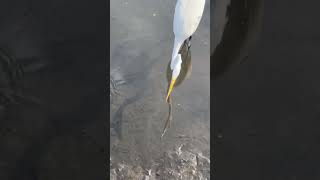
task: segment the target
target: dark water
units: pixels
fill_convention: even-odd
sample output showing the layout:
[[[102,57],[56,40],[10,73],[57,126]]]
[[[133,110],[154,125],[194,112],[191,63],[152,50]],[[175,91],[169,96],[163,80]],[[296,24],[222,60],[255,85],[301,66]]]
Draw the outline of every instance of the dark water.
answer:
[[[245,62],[249,54],[255,47],[261,31],[263,20],[264,5],[263,0],[252,1],[244,0],[230,0],[226,1],[213,1],[211,20],[211,38],[210,42],[211,52],[211,64],[212,80],[217,79],[230,69],[235,64]]]
[[[215,141],[216,173],[216,179],[246,179],[251,180],[288,179],[319,179],[319,112],[319,37],[320,27],[316,20],[319,15],[319,1],[309,1],[305,2],[268,0],[264,2],[264,8],[263,25],[258,44],[248,57],[245,63],[235,66],[227,73],[214,83],[214,126],[218,135]]]
[[[105,156],[105,143],[107,139],[105,132],[106,117],[105,110],[106,85],[105,72],[107,42],[106,37],[105,16],[106,3],[89,3],[85,1],[77,1],[76,7],[72,1],[41,1],[36,0],[27,2],[15,1],[5,1],[0,8],[0,49],[10,56],[15,63],[19,65],[23,72],[21,79],[18,83],[18,90],[14,93],[18,95],[17,102],[4,105],[0,104],[0,179],[96,179],[105,175],[104,160],[100,158]],[[9,90],[3,92],[13,92],[14,87]]]
[[[210,96],[209,89],[210,85],[209,56],[209,33],[210,23],[209,10],[210,4],[208,0],[202,21],[192,40],[192,75],[173,91],[173,121],[164,138],[160,142],[160,138],[168,111],[165,99],[167,85],[166,76],[166,69],[172,53],[173,41],[172,25],[175,2],[171,1],[142,0],[128,1],[115,1],[111,0],[111,31],[110,54],[111,58],[110,67],[111,82],[110,87],[115,90],[110,94],[111,100],[111,112],[110,116],[111,134],[111,158],[116,162],[124,162],[131,165],[138,165],[149,169],[165,152],[183,144],[190,144],[190,149],[202,152],[209,156],[210,126]],[[187,138],[181,139],[182,135]]]

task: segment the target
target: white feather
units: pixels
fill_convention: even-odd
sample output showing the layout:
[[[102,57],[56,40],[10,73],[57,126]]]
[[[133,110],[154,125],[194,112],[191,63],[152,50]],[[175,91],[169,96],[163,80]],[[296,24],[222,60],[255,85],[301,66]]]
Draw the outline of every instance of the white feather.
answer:
[[[173,68],[174,66],[172,74],[172,79],[176,79],[179,75],[181,69],[181,65],[182,61],[181,56],[182,55],[178,54],[173,62]]]
[[[174,60],[178,53],[180,48],[184,41],[192,35],[196,30],[200,22],[201,18],[202,17],[205,4],[205,0],[177,0],[174,16],[173,25],[173,31],[175,36],[173,52],[172,53],[172,60]],[[173,61],[171,61],[171,67],[173,70]]]

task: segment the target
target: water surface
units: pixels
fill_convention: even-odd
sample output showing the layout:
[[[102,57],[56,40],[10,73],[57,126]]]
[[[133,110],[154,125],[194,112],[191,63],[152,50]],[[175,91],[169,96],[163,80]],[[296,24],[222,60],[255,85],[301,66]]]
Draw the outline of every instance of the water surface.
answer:
[[[160,138],[168,110],[165,98],[167,84],[166,79],[166,68],[172,53],[173,41],[172,25],[175,1],[165,0],[161,1],[151,0],[118,1],[111,0],[110,39],[110,76],[112,83],[110,83],[110,124],[111,128],[110,133],[110,154],[112,161],[123,162],[133,165],[139,165],[145,168],[150,168],[164,152],[182,145],[192,151],[197,151],[209,156],[210,128],[210,51],[209,46],[210,32],[210,1],[207,1],[202,20],[192,40],[192,75],[173,91],[173,122],[161,142]]]

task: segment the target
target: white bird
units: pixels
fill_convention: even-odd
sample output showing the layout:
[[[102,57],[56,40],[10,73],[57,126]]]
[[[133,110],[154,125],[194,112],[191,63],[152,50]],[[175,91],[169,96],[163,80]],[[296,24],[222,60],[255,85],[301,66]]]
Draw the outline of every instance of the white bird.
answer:
[[[174,39],[174,45],[172,54],[170,67],[172,71],[172,75],[170,84],[168,89],[167,94],[166,100],[167,102],[176,80],[179,75],[181,68],[181,62],[182,64],[181,56],[178,54],[181,46],[187,40],[189,40],[189,45],[193,34],[196,30],[199,24],[202,17],[205,4],[205,0],[177,0],[174,16],[173,25],[173,30],[175,38]]]

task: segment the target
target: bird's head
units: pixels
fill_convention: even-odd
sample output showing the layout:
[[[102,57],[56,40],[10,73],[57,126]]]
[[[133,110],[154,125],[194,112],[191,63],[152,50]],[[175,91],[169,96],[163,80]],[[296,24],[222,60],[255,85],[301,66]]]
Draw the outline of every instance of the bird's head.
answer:
[[[170,67],[172,74],[171,72],[171,77],[170,84],[169,84],[167,93],[166,100],[168,103],[168,99],[171,93],[177,79],[179,75],[180,74],[182,61],[181,56],[179,53],[176,57],[177,58],[172,59],[172,62],[170,63]]]

